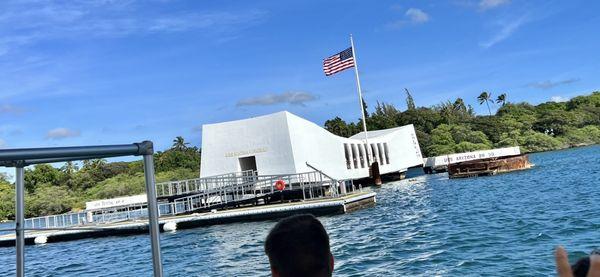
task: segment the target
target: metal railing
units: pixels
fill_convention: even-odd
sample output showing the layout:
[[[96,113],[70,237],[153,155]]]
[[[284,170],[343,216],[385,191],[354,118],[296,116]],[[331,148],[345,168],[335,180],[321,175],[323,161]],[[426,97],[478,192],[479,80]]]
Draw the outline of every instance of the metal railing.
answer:
[[[224,174],[200,178],[183,180],[156,183],[157,195],[159,197],[167,197],[188,194],[213,189],[228,185],[244,183],[253,181],[257,175],[256,171],[250,170],[246,171]]]
[[[302,191],[302,200],[333,198],[358,191],[362,191],[362,186],[356,186],[352,180],[335,180],[319,171],[282,175],[259,175],[249,172],[242,172],[204,178],[161,183],[157,185],[157,192],[160,186],[170,196],[183,195],[169,203],[158,203],[158,216],[172,216],[201,210],[205,210],[224,205],[233,205],[258,199],[278,192],[275,187],[275,182],[282,179],[286,185],[283,191]],[[148,214],[146,204],[134,204],[93,212],[81,212],[47,216],[25,219],[25,225],[27,229],[62,228],[80,226],[97,226],[110,223],[146,219]],[[192,184],[223,184],[220,186],[192,186]]]
[[[44,228],[62,228],[66,227],[82,225],[86,224],[87,217],[85,212],[79,212],[77,213],[70,213],[38,217],[25,219],[25,228],[29,229]]]
[[[253,176],[253,181],[244,180],[238,184],[232,184],[205,191],[194,195],[182,197],[174,200],[172,210],[176,214],[187,213],[202,209],[208,209],[215,206],[226,204],[237,203],[257,199],[267,195],[273,195],[276,191],[274,183],[281,180],[287,184],[283,191],[289,191],[298,190],[302,191],[303,200],[316,198],[333,197],[338,197],[340,193],[338,186],[338,181],[328,178],[323,174],[319,172],[308,172],[304,173],[283,175],[271,175]]]
[[[140,143],[117,145],[89,146],[38,148],[6,149],[0,150],[0,166],[15,168],[15,232],[16,276],[21,277],[25,275],[25,222],[25,193],[24,168],[30,165],[92,159],[128,156],[143,156],[144,173],[148,206],[148,222],[151,240],[152,257],[154,277],[163,277],[162,261],[159,234],[158,215],[156,191],[154,176],[153,145],[151,141],[144,141]],[[62,225],[73,224],[73,215],[64,215],[62,216],[44,218],[44,224],[50,226],[50,219],[53,225]],[[31,224],[35,225],[35,220],[31,220]],[[80,219],[75,215],[78,224]]]

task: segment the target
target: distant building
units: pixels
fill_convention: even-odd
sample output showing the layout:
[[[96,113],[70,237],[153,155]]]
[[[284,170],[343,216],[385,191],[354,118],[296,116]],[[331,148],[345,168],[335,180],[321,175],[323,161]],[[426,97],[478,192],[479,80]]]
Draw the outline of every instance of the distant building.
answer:
[[[379,161],[381,174],[395,174],[404,172],[411,167],[422,165],[423,160],[415,132],[414,127],[410,125],[389,129],[368,132],[369,145],[364,144],[364,133],[360,133],[350,138],[339,137],[311,122],[285,111],[247,119],[212,124],[207,124],[202,126],[202,158],[200,176],[205,177],[235,172],[251,170],[255,171],[260,175],[292,174],[313,171],[307,163],[335,179],[358,179],[369,177],[369,161]],[[367,147],[371,147],[373,157],[367,155]]]

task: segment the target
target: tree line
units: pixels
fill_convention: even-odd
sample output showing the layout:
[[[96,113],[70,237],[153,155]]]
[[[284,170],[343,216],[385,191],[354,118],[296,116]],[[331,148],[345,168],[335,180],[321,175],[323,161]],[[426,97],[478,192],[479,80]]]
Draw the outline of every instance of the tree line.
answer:
[[[83,210],[87,201],[139,194],[145,193],[145,183],[142,161],[124,162],[108,162],[104,159],[96,159],[92,160],[85,160],[81,163],[66,162],[59,169],[48,164],[41,164],[26,168],[24,177],[26,193],[25,197],[26,217],[34,217]],[[190,147],[183,137],[178,137],[173,140],[173,146],[165,151],[160,151],[154,154],[156,176],[156,182],[161,182],[185,179],[198,178],[199,176],[201,150],[196,147]],[[0,175],[0,220],[14,219],[14,204],[15,196],[14,185],[8,181],[8,176]]]
[[[373,113],[366,112],[366,124],[368,130],[384,129],[413,124],[424,156],[432,156],[520,145],[522,152],[538,152],[600,143],[600,92],[596,91],[588,95],[575,97],[565,102],[546,102],[535,106],[525,102],[515,103],[508,102],[508,93],[499,94],[495,101],[500,106],[493,115],[489,104],[495,104],[491,93],[485,91],[475,98],[478,104],[487,106],[489,115],[476,115],[472,106],[465,103],[462,98],[457,98],[453,101],[449,100],[430,107],[417,107],[411,93],[406,89],[406,110],[402,111],[391,103],[377,102]],[[349,137],[362,131],[362,119],[349,123],[338,117],[326,121],[323,126],[329,131],[340,136]],[[367,111],[367,104],[363,100],[363,105]]]

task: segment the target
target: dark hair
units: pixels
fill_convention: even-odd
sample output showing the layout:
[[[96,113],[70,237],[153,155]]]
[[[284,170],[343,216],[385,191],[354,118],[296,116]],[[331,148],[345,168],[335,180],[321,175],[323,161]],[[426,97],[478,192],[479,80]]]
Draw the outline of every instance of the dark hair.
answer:
[[[332,276],[331,254],[328,235],[322,224],[312,215],[305,214],[293,216],[283,219],[276,224],[270,232],[266,239],[265,246],[265,251],[268,257],[272,269],[279,273],[281,277],[307,276]]]
[[[574,277],[583,277],[587,276],[589,270],[590,264],[590,258],[588,257],[587,257],[579,259],[575,264],[574,263],[571,267]]]

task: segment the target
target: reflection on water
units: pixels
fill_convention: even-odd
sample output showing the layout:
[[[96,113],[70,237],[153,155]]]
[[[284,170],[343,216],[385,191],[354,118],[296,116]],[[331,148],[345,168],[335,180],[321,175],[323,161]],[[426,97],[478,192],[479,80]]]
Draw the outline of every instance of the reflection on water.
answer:
[[[320,217],[330,234],[333,252],[336,259],[336,276],[456,275],[552,275],[554,268],[551,251],[555,245],[561,243],[570,248],[572,256],[583,255],[600,244],[600,212],[597,208],[600,197],[599,179],[600,146],[536,154],[529,157],[537,166],[531,170],[495,176],[469,179],[448,179],[445,174],[421,176],[386,184],[378,190],[377,206],[344,215]],[[269,275],[268,262],[263,251],[264,238],[275,222],[268,221],[214,226],[162,234],[163,254],[166,276],[265,276]],[[151,271],[149,236],[129,236],[85,240],[41,246],[27,246],[27,273],[33,276],[149,276]],[[14,248],[0,248],[0,276],[14,275]]]

